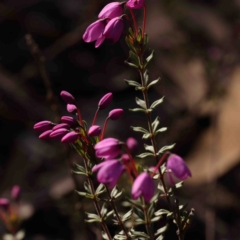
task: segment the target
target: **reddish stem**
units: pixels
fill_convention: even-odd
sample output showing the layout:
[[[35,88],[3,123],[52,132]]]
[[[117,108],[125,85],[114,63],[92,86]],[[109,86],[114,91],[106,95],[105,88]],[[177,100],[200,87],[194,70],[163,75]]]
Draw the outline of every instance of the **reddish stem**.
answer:
[[[109,118],[106,118],[103,129],[100,139],[101,141],[103,139],[106,129]]]
[[[96,120],[98,115],[98,113],[100,109],[99,107],[95,113],[94,120],[93,118],[92,126],[95,125]]]
[[[134,22],[135,30],[135,36],[133,37],[136,37],[138,33],[138,28],[136,20],[134,13],[132,9],[129,9],[132,16],[133,22]]]
[[[77,109],[78,115],[78,119],[82,127],[83,124],[82,121],[81,113],[78,107]]]
[[[169,154],[169,152],[165,152],[161,158],[160,159],[157,165],[151,175],[152,178],[156,173],[158,169],[161,171],[160,167],[162,164],[166,159],[166,158]]]
[[[129,156],[132,167],[133,172],[135,176],[135,179],[138,175],[138,174],[135,164],[135,163],[133,159],[129,149],[127,145],[125,144],[123,145],[126,147],[127,153]]]
[[[146,25],[146,6],[144,3],[144,15],[143,24],[142,35],[143,40],[144,38],[145,31]]]

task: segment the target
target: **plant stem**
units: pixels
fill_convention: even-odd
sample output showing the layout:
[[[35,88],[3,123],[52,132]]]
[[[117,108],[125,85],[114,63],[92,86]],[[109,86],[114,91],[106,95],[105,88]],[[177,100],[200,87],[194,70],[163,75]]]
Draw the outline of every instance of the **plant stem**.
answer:
[[[150,227],[151,223],[149,220],[147,211],[147,207],[146,205],[143,197],[141,197],[143,211],[144,211],[145,224],[147,232],[151,240],[154,240],[154,237],[152,233],[151,226]]]
[[[110,192],[107,185],[105,185],[107,193],[109,200],[110,203],[113,209],[119,224],[121,227],[124,233],[128,240],[131,240],[131,237],[129,235],[127,230],[124,226],[123,220],[122,222],[120,215],[119,217],[118,211],[115,204],[114,200],[111,196]]]
[[[156,161],[157,164],[158,162],[158,158],[156,142],[155,137],[152,126],[151,112],[147,110],[150,109],[150,104],[149,104],[147,88],[146,83],[144,76],[144,72],[147,70],[144,68],[139,68],[140,78],[141,76],[141,82],[143,89],[142,91],[144,100],[145,102],[147,111],[146,111],[148,126],[149,131],[151,135],[151,142],[153,147],[154,153],[154,157]],[[168,193],[164,179],[164,177],[160,167],[159,168],[160,180],[161,180],[164,191],[167,201],[170,211],[174,213],[174,218],[176,222],[179,232],[181,232],[181,227],[178,223],[178,218],[177,213],[173,211],[173,209]],[[142,54],[138,54],[140,65],[143,66]],[[183,238],[178,233],[179,240],[183,240]],[[141,53],[143,52],[142,50]]]

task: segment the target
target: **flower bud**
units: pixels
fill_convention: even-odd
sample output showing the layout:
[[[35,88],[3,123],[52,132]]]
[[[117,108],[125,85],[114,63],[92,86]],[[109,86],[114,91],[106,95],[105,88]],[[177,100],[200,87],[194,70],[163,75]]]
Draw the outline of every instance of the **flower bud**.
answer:
[[[123,21],[120,17],[116,17],[116,18],[111,19],[107,24],[103,33],[103,34],[107,39],[111,39],[115,42],[118,41],[123,31],[124,25]]]
[[[60,94],[60,95],[65,102],[68,103],[74,103],[75,102],[75,98],[68,92],[66,91],[62,91]]]
[[[117,139],[111,138],[107,138],[97,143],[94,147],[96,151],[95,153],[98,158],[101,158],[112,159],[118,155],[120,154],[121,150],[121,145]]]
[[[9,209],[9,200],[5,198],[0,198],[0,208],[1,208],[6,211],[10,210]]]
[[[109,188],[113,188],[116,185],[119,178],[122,174],[124,170],[124,168],[122,164],[119,161],[115,160],[108,160],[110,161],[105,161],[99,164],[94,166],[92,170],[94,172],[98,171],[97,178],[100,183],[109,184]]]
[[[126,142],[127,146],[131,152],[134,152],[136,149],[138,145],[138,142],[136,141],[137,140],[131,137],[129,137]]]
[[[89,136],[95,137],[100,135],[101,131],[101,127],[97,125],[94,125],[90,127],[88,133]]]
[[[191,177],[191,173],[189,169],[182,158],[179,156],[175,154],[171,154],[168,158],[166,165],[166,169],[168,170],[168,176],[171,184],[173,185],[175,184],[174,179],[173,180],[172,174],[176,177],[181,180],[185,180],[186,178]]]
[[[102,19],[101,19],[99,20],[98,20],[94,22],[90,25],[88,27],[85,32],[83,36],[83,40],[86,42],[92,42],[96,40],[101,37],[105,27],[105,25]]]
[[[145,0],[129,0],[126,4],[127,7],[133,9],[139,9],[143,8],[145,4]]]
[[[64,128],[68,129],[71,127],[66,123],[62,123],[58,124],[52,128],[52,131],[56,130],[60,128]]]
[[[66,123],[72,127],[76,126],[77,125],[77,121],[73,118],[69,116],[62,116],[61,119],[62,122],[65,123]]]
[[[53,123],[49,121],[43,121],[36,123],[34,126],[34,130],[41,132],[42,132],[52,129],[53,125]]]
[[[117,120],[122,116],[124,111],[122,110],[124,109],[115,109],[111,111],[110,110],[108,117],[109,119],[113,120]]]
[[[123,7],[121,3],[119,2],[113,2],[108,4],[101,10],[101,11],[98,16],[98,18],[108,18],[112,19],[113,18],[118,17],[123,14]]]
[[[64,136],[70,131],[64,128],[60,128],[54,131],[52,131],[52,132],[49,136],[50,138],[55,139],[60,139]]]
[[[133,184],[131,194],[132,192],[132,197],[133,199],[137,199],[141,196],[143,197],[146,202],[148,202],[150,201],[154,194],[154,184],[153,180],[149,175],[148,173],[144,172],[143,172],[136,178]]]
[[[79,133],[75,132],[76,131],[72,131],[68,133],[61,139],[62,144],[63,143],[72,143],[76,142],[79,136]]]
[[[103,96],[100,100],[98,104],[98,106],[100,109],[104,109],[108,107],[110,104],[112,100],[113,94],[111,93],[107,93],[107,94]]]
[[[52,132],[52,130],[50,130],[43,132],[40,136],[39,134],[39,139],[49,139],[49,136]]]
[[[20,186],[16,185],[14,186],[13,187],[11,191],[11,196],[14,201],[19,201],[21,193],[21,189]]]
[[[73,104],[67,104],[67,111],[71,113],[74,112],[78,111],[77,110],[77,107]]]

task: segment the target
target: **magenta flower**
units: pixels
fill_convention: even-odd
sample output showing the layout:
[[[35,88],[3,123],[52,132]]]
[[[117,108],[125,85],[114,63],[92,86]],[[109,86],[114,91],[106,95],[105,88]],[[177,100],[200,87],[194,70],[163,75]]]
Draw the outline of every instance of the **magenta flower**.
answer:
[[[124,26],[123,19],[122,21],[121,17],[116,17],[112,19],[111,19],[107,24],[103,33],[103,36],[108,39],[112,39],[114,42],[118,41],[123,31]]]
[[[122,4],[124,3],[117,2],[114,2],[107,4],[101,11],[98,16],[98,18],[108,18],[112,19],[113,18],[118,17],[123,14],[123,8]]]
[[[112,93],[108,93],[104,95],[100,100],[98,104],[99,109],[103,109],[107,108],[110,104],[112,100],[113,96],[113,95]]]
[[[143,8],[145,4],[145,0],[129,0],[126,4],[127,7],[133,9],[139,9]]]
[[[11,191],[11,196],[13,200],[18,201],[19,201],[21,193],[21,189],[20,186],[17,185],[13,186],[13,187]]]
[[[104,40],[102,36],[103,32],[104,32],[105,26],[104,21],[101,19],[96,21],[90,25],[88,27],[85,32],[83,36],[83,40],[86,42],[92,42],[97,40],[95,47],[97,47],[101,45],[101,44]]]
[[[72,131],[63,136],[63,138],[61,140],[62,143],[72,143],[76,142],[79,136],[79,133],[75,132],[76,131]]]
[[[69,116],[62,116],[61,119],[62,122],[67,124],[71,126],[72,127],[73,127],[77,125],[77,121],[73,118]]]
[[[58,124],[52,128],[52,131],[56,130],[60,128],[64,128],[68,129],[71,127],[66,123],[62,123]]]
[[[61,91],[60,95],[65,102],[70,104],[75,102],[75,99],[69,92],[65,91]]]
[[[49,121],[43,121],[36,123],[34,126],[34,130],[41,132],[42,132],[52,129],[53,125],[53,123]]]
[[[56,130],[51,132],[49,136],[50,138],[55,139],[62,139],[62,137],[66,135],[69,131],[69,130],[64,128],[60,128]]]
[[[39,139],[49,139],[49,137],[52,132],[52,130],[48,130],[44,132],[40,135],[39,134]]]
[[[94,172],[98,171],[97,178],[100,183],[108,184],[109,186],[109,188],[113,188],[116,185],[119,178],[122,174],[124,170],[124,167],[119,161],[115,160],[108,160],[110,161],[105,161],[101,163],[94,166],[92,170]]]
[[[67,104],[67,111],[71,113],[74,112],[78,111],[77,110],[77,107],[73,104]]]
[[[154,194],[154,184],[153,180],[149,175],[148,173],[144,172],[143,172],[136,178],[133,184],[131,194],[132,192],[132,197],[133,199],[137,199],[141,196],[143,197],[146,202],[148,202],[150,201]]]
[[[179,156],[175,154],[171,154],[168,158],[166,165],[166,169],[168,170],[168,176],[171,184],[173,185],[175,184],[174,179],[173,180],[172,174],[176,177],[181,180],[185,180],[186,178],[191,177],[191,173],[189,169],[182,158]]]
[[[10,210],[9,209],[9,200],[5,198],[0,198],[0,208],[1,208],[6,211]]]
[[[101,127],[97,125],[94,125],[90,127],[88,133],[89,136],[95,137],[100,135],[101,131]]]
[[[112,138],[107,138],[97,143],[94,147],[96,151],[95,153],[98,158],[102,158],[111,159],[115,158],[116,156],[120,154],[121,150],[121,146],[120,142],[116,139]]]
[[[108,117],[108,118],[112,120],[116,120],[120,118],[123,114],[124,110],[123,112],[123,109],[115,109],[111,111],[110,110]]]
[[[126,142],[127,146],[131,152],[134,152],[136,149],[138,145],[138,144],[137,140],[131,137],[129,137]]]

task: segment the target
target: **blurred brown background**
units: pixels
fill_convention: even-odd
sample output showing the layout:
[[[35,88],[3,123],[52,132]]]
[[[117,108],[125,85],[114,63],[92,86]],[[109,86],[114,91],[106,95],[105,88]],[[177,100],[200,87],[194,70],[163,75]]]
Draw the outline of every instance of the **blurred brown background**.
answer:
[[[128,109],[135,106],[134,97],[139,95],[126,85],[123,79],[139,79],[138,74],[124,64],[128,51],[123,38],[116,44],[106,41],[99,49],[95,49],[93,44],[87,44],[82,41],[82,36],[87,26],[97,19],[97,13],[110,1],[102,0],[0,0],[0,144],[0,188],[1,196],[8,196],[10,188],[15,184],[19,184],[23,189],[22,203],[23,227],[27,233],[26,239],[42,240],[47,239],[96,239],[95,234],[100,234],[96,227],[84,225],[82,204],[74,192],[75,186],[70,173],[71,162],[80,161],[73,151],[57,142],[49,141],[39,141],[37,133],[32,129],[35,122],[48,119],[54,121],[60,116],[67,114],[64,103],[59,97],[60,90],[67,90],[74,95],[81,110],[84,119],[91,123],[98,101],[107,92],[114,92],[114,100],[111,107],[124,108],[125,114],[121,120],[109,123],[107,135],[126,140],[128,136],[133,136],[143,143],[138,134],[132,132],[128,126],[146,125],[145,118],[140,114],[129,114]],[[160,76],[162,81],[150,91],[150,100],[166,96],[165,101],[154,114],[160,115],[162,126],[168,127],[168,131],[159,137],[159,145],[177,143],[174,151],[185,158],[193,174],[192,179],[188,180],[183,190],[178,193],[182,203],[189,202],[189,206],[196,209],[195,217],[186,239],[227,240],[240,240],[240,232],[240,104],[240,0],[217,0],[146,0],[147,8],[147,32],[150,38],[150,48],[155,50],[155,57],[150,66],[150,75],[152,80]],[[108,112],[108,109],[99,116],[98,124],[102,124]],[[142,11],[137,11],[136,15],[141,24]],[[176,239],[171,234],[165,239]],[[0,232],[5,230],[1,225]]]

